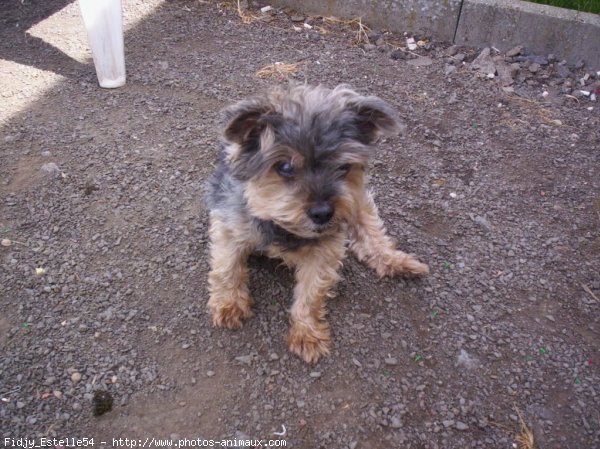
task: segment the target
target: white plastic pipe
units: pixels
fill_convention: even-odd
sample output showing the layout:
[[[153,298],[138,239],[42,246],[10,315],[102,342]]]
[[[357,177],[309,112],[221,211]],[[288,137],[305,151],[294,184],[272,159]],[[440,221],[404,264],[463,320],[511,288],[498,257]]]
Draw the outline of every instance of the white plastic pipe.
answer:
[[[126,80],[122,18],[121,0],[79,0],[80,7],[85,27],[87,31],[99,85],[104,88],[116,88],[124,85]]]

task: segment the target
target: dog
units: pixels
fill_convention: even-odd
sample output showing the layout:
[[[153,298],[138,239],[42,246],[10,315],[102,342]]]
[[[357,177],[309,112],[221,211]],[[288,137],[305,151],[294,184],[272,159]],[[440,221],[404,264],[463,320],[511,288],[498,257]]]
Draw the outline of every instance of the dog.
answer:
[[[241,327],[244,320],[252,316],[252,300],[249,294],[247,260],[250,254],[257,253],[280,259],[295,270],[294,300],[290,310],[290,329],[287,341],[290,350],[309,364],[330,352],[330,330],[325,318],[325,299],[332,296],[347,248],[382,277],[402,273],[424,274],[429,272],[428,266],[396,248],[386,232],[372,197],[365,187],[365,175],[373,144],[379,136],[396,132],[398,127],[398,115],[390,105],[377,97],[360,95],[345,84],[332,89],[303,85],[291,85],[273,89],[261,95],[237,103],[225,110],[220,160],[207,188],[207,201],[210,212],[210,261],[208,308],[215,326],[233,329]]]

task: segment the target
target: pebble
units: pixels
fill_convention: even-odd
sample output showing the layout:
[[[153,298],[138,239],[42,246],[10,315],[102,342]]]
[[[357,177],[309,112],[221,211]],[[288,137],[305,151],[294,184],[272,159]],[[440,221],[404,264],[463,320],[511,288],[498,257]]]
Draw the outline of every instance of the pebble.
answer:
[[[49,162],[51,163],[46,163],[41,166],[41,171],[45,174],[52,178],[59,178],[61,175],[61,171],[57,164],[53,162]]]
[[[407,53],[399,49],[396,50],[392,51],[390,54],[390,58],[394,60],[402,60],[407,59]]]
[[[79,382],[82,378],[82,377],[81,373],[77,372],[73,372],[71,375],[71,380],[74,384],[75,383]]]
[[[407,64],[412,66],[419,67],[432,65],[433,61],[431,58],[427,57],[417,57],[419,58],[412,59],[407,61]]]
[[[385,364],[387,365],[394,366],[398,364],[398,360],[397,359],[393,357],[390,357],[385,359]]]
[[[506,52],[506,56],[509,57],[513,57],[521,54],[523,47],[521,46],[516,46]]]
[[[469,427],[468,425],[460,421],[457,421],[455,425],[456,429],[459,430],[463,431],[468,429]]]
[[[253,357],[252,355],[246,355],[242,356],[238,356],[234,359],[242,364],[249,365],[252,363]]]
[[[454,425],[455,423],[455,421],[453,420],[443,420],[442,423],[444,427],[448,428]]]

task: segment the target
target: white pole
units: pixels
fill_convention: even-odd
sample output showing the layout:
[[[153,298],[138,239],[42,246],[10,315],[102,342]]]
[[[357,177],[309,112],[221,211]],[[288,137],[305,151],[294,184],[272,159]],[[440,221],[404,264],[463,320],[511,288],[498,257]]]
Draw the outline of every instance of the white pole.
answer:
[[[82,15],[92,53],[99,85],[104,88],[116,88],[124,85],[126,81],[122,20],[121,0],[79,0]]]

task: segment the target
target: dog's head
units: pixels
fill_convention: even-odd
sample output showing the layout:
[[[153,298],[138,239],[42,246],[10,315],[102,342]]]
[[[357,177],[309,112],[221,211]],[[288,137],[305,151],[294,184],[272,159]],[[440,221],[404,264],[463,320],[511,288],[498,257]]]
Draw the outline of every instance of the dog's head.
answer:
[[[226,124],[223,135],[226,145],[226,161],[234,177],[244,183],[244,193],[250,213],[255,217],[273,222],[289,232],[305,238],[314,238],[336,228],[340,222],[352,219],[356,202],[356,193],[364,188],[363,177],[372,144],[380,134],[393,132],[397,126],[397,115],[391,107],[379,98],[361,96],[343,84],[334,89],[300,85],[272,90],[263,96],[240,102],[225,110]]]

